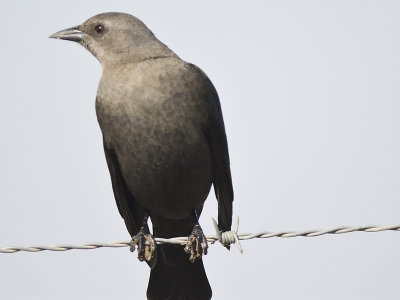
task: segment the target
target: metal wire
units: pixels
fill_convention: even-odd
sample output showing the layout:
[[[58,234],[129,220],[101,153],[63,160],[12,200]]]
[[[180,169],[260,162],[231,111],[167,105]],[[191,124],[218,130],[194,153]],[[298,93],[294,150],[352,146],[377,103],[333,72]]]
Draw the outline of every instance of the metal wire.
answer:
[[[328,230],[312,230],[300,232],[284,231],[275,233],[266,231],[255,233],[237,233],[238,223],[238,218],[237,220],[236,231],[223,232],[221,236],[221,232],[217,232],[217,235],[212,235],[207,237],[208,242],[212,244],[218,241],[225,245],[236,242],[240,251],[241,247],[237,240],[262,239],[276,237],[284,238],[299,237],[314,237],[331,234],[341,234],[353,232],[371,232],[394,231],[400,231],[400,225],[386,226],[372,226],[350,227],[340,227]],[[11,247],[0,248],[0,253],[13,253],[23,251],[29,252],[52,251],[66,251],[74,249],[84,250],[100,248],[113,248],[128,247],[131,243],[128,241],[116,241],[118,242],[100,243],[94,243],[78,245],[67,245],[45,246],[33,246]],[[185,245],[187,242],[187,237],[176,237],[174,238],[155,238],[157,244],[172,244]],[[223,235],[226,240],[221,240]]]

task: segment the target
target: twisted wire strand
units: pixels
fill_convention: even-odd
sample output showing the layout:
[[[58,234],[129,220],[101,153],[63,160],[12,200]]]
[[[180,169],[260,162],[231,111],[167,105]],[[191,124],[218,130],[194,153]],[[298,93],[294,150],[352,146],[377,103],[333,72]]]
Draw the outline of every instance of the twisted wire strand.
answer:
[[[276,233],[265,231],[257,233],[242,233],[238,234],[237,231],[231,231],[226,235],[232,237],[228,240],[224,240],[224,243],[235,243],[235,234],[238,240],[262,239],[277,237],[281,238],[302,237],[314,237],[331,234],[341,234],[353,232],[371,232],[394,231],[400,231],[400,225],[395,225],[391,226],[372,226],[350,227],[340,227],[328,230],[312,230],[300,232],[287,231],[277,232]],[[52,251],[66,251],[75,249],[84,250],[103,248],[117,248],[130,246],[130,241],[115,241],[117,242],[99,243],[93,243],[77,245],[36,246],[30,246],[10,247],[0,248],[0,253],[13,253],[22,251],[29,252]],[[174,244],[185,245],[187,241],[187,237],[176,237],[174,238],[155,238],[156,244]],[[211,235],[207,237],[208,242],[212,244],[221,240],[219,237],[220,233],[216,235]]]

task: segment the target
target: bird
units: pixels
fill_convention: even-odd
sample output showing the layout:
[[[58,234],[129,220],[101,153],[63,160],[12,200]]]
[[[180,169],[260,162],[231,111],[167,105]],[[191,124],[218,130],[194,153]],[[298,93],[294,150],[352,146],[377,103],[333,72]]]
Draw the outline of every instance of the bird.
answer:
[[[183,60],[158,39],[142,21],[130,14],[110,12],[96,15],[80,25],[60,31],[50,36],[52,38],[73,41],[83,46],[97,58],[102,67],[102,74],[98,87],[95,104],[97,117],[102,133],[104,150],[116,204],[131,237],[131,251],[137,250],[139,260],[147,263],[151,269],[147,292],[147,299],[199,300],[212,299],[212,290],[206,275],[202,258],[207,252],[207,240],[199,223],[199,218],[212,185],[218,202],[218,227],[221,232],[230,231],[232,222],[233,188],[227,139],[220,102],[216,89],[206,74],[198,67]],[[178,236],[189,236],[185,246],[167,244],[157,245],[154,237],[172,238]],[[148,224],[149,217],[153,226],[151,234]]]

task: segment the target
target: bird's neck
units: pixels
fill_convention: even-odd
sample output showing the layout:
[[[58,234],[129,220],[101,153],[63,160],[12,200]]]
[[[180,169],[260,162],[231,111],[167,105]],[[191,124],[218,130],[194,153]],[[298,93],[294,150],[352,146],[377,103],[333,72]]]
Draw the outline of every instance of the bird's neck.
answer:
[[[121,67],[132,64],[137,64],[143,61],[161,58],[170,57],[178,57],[175,53],[166,46],[160,42],[153,45],[148,45],[141,47],[133,47],[124,52],[118,53],[113,53],[113,55],[106,55],[104,59],[99,59],[102,65],[103,70],[111,68]]]

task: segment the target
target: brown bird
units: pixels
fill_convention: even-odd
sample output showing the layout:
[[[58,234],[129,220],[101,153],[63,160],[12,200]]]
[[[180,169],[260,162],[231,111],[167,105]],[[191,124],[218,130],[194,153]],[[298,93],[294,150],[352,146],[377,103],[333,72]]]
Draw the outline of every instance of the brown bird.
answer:
[[[137,247],[139,261],[147,261],[151,269],[147,293],[148,299],[210,299],[212,294],[202,261],[202,254],[207,254],[207,242],[198,220],[212,184],[218,201],[218,221],[221,232],[231,230],[233,192],[227,141],[219,99],[215,88],[204,72],[194,65],[182,60],[164,44],[137,18],[124,13],[104,13],[91,18],[81,25],[55,33],[50,37],[78,42],[91,52],[101,63],[103,70],[96,98],[96,112],[103,135],[104,150],[111,177],[112,185],[118,209],[132,238],[131,251]],[[186,247],[167,245],[156,245],[153,236],[167,238],[179,236],[189,236]],[[147,221],[150,216],[153,226],[153,235],[149,231]]]

